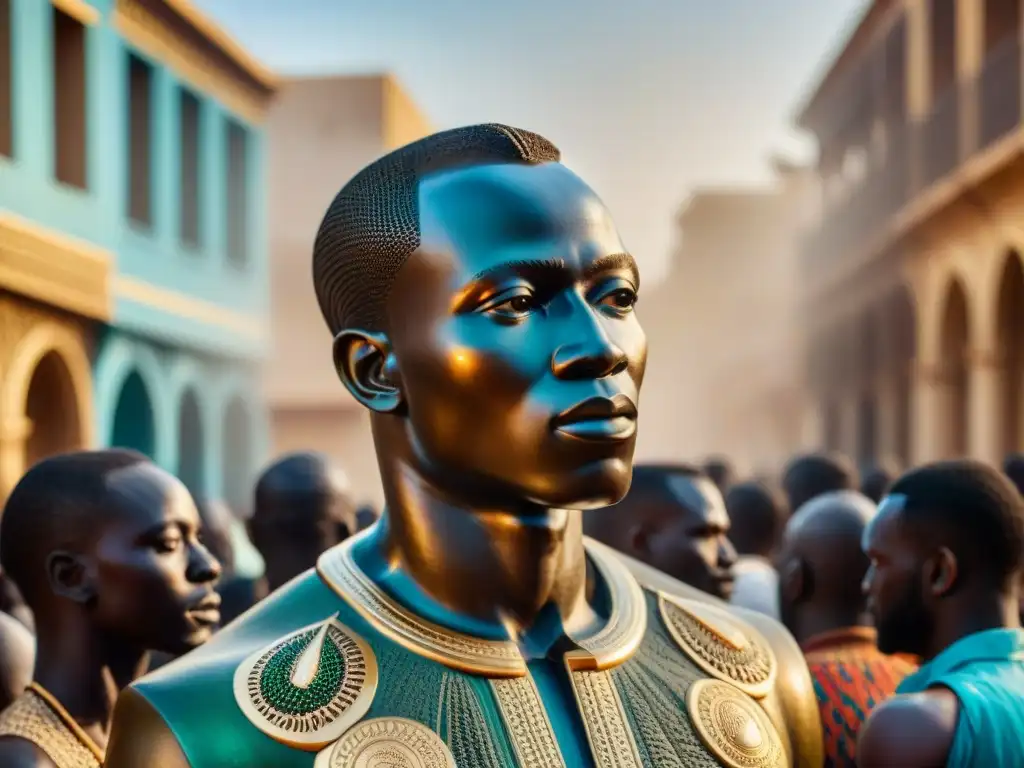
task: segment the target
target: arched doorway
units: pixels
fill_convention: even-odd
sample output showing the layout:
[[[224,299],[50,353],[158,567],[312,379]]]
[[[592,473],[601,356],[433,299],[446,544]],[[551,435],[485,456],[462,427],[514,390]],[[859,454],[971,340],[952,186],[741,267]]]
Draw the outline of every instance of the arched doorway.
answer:
[[[997,307],[997,347],[1002,364],[999,409],[1001,428],[1000,445],[1003,455],[1022,449],[1022,404],[1021,390],[1024,385],[1024,274],[1018,253],[1012,252],[1007,255],[1000,279]]]
[[[30,423],[30,431],[25,446],[25,468],[49,456],[81,448],[83,443],[80,425],[80,417],[74,384],[69,370],[62,357],[56,351],[50,351],[39,360],[29,382],[25,408],[25,414]]]
[[[193,388],[189,387],[182,395],[179,407],[178,440],[178,476],[187,488],[197,497],[202,497],[207,491],[205,479],[205,447],[204,432],[198,396]]]
[[[237,512],[248,512],[252,490],[249,486],[253,458],[251,421],[248,407],[242,398],[236,396],[230,400],[224,412],[224,434],[223,445],[224,497],[228,504]]]
[[[125,379],[116,402],[112,434],[112,445],[116,447],[129,448],[140,452],[151,458],[155,458],[156,444],[156,429],[154,411],[151,396],[142,377],[138,371],[132,371]]]
[[[941,317],[941,378],[940,383],[943,408],[939,416],[941,420],[939,426],[945,438],[940,446],[942,455],[949,457],[963,456],[968,453],[969,427],[968,411],[969,405],[969,378],[968,357],[970,336],[966,293],[960,281],[954,278],[948,289]]]

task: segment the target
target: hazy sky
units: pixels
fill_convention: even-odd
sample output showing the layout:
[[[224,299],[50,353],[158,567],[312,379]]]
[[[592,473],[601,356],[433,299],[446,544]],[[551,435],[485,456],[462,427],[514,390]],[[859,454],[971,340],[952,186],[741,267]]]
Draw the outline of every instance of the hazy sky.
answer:
[[[690,191],[701,185],[763,184],[769,177],[765,161],[772,151],[806,152],[806,145],[794,140],[789,124],[794,111],[865,4],[862,0],[394,0],[195,0],[269,67],[286,74],[394,71],[437,129],[490,120],[505,122],[545,134],[563,149],[565,161],[591,183],[611,208],[629,246],[651,274],[659,272],[672,243],[672,218]]]

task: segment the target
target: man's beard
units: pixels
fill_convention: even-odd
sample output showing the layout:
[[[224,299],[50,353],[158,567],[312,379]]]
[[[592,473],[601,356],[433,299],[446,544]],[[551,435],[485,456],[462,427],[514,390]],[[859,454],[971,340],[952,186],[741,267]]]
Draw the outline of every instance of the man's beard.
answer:
[[[875,615],[878,649],[884,654],[902,653],[923,656],[934,626],[934,619],[924,605],[922,586],[915,581],[911,581],[902,597],[896,604],[892,605],[885,616]]]

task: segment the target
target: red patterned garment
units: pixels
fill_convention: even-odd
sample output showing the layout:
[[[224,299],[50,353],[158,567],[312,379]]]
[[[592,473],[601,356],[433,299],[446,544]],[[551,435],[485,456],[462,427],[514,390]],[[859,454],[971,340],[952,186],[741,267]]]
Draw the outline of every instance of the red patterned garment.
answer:
[[[867,627],[853,627],[814,636],[802,646],[814,683],[823,729],[826,755],[825,768],[855,768],[856,740],[860,728],[876,705],[892,695],[903,678],[916,670],[916,666],[902,657],[885,655],[877,650],[875,630]]]

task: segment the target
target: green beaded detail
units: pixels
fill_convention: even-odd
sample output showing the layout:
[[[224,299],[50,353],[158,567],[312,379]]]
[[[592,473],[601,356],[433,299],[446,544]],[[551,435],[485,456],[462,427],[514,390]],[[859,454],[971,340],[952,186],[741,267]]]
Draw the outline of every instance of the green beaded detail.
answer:
[[[296,662],[303,651],[317,634],[317,629],[313,629],[300,636],[293,638],[274,651],[261,673],[259,688],[263,699],[273,708],[286,715],[299,716],[307,715],[327,706],[340,693],[345,673],[345,660],[335,642],[328,639],[323,643],[316,677],[308,688],[300,688],[291,683],[291,676]]]

